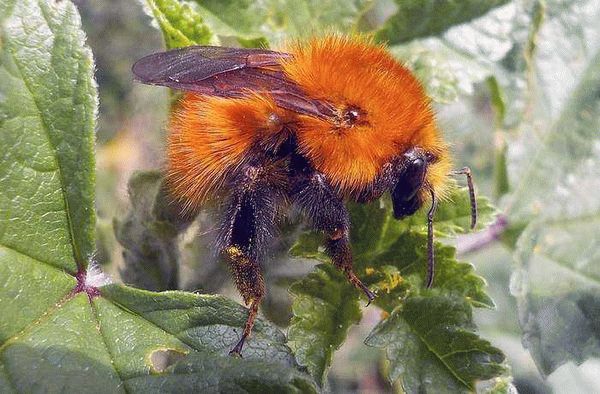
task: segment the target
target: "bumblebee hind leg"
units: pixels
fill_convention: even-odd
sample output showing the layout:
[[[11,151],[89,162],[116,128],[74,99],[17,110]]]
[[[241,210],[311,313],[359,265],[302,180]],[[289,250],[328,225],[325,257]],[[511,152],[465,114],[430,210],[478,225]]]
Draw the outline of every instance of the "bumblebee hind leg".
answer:
[[[226,202],[222,228],[220,233],[218,249],[226,259],[232,272],[235,284],[249,309],[249,313],[240,340],[229,353],[240,355],[245,341],[250,334],[252,330],[259,306],[265,294],[264,280],[261,271],[260,260],[275,232],[278,209],[281,204],[281,193],[278,187],[270,181],[271,174],[260,167],[248,166],[243,170],[243,174],[236,182],[236,186]]]
[[[315,172],[304,176],[299,177],[294,181],[292,191],[292,200],[309,220],[313,228],[326,233],[326,252],[330,256],[335,267],[341,270],[345,275],[350,283],[365,293],[369,304],[374,300],[375,294],[365,286],[355,274],[353,270],[351,249],[349,239],[349,233],[350,221],[348,212],[341,199],[336,195],[323,174]]]
[[[246,322],[240,339],[233,349],[228,353],[231,355],[235,354],[240,355],[246,339],[251,333],[258,310],[265,293],[265,287],[263,277],[258,262],[248,257],[248,254],[244,252],[241,246],[235,245],[231,245],[225,249],[224,253],[227,257],[229,261],[229,265],[234,277],[235,283],[243,298],[245,303],[248,307],[248,317]]]

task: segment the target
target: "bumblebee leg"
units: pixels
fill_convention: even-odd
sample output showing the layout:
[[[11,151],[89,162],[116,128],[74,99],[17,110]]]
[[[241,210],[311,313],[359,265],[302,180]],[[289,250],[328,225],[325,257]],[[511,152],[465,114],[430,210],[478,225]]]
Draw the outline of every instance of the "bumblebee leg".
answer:
[[[265,288],[263,277],[261,273],[259,264],[254,260],[250,259],[242,250],[240,246],[232,245],[226,249],[224,253],[226,254],[229,260],[230,268],[233,274],[235,283],[249,309],[248,317],[241,337],[237,344],[229,353],[231,355],[235,354],[240,355],[246,339],[251,333],[258,310],[260,304],[264,296]]]
[[[322,173],[314,173],[295,179],[292,190],[292,200],[309,220],[313,228],[326,233],[326,250],[336,268],[340,269],[354,286],[363,291],[368,299],[368,305],[375,298],[375,294],[365,286],[355,274],[353,270],[351,249],[349,239],[349,232],[350,222],[348,212],[342,201],[333,190]]]
[[[368,287],[363,284],[353,271],[351,250],[349,240],[348,228],[333,234],[329,234],[326,243],[326,251],[331,256],[333,264],[344,273],[350,283],[364,292],[368,300],[367,306],[375,299],[375,295]]]
[[[278,209],[282,201],[280,189],[272,184],[269,177],[274,175],[258,167],[249,167],[243,171],[243,175],[237,180],[225,207],[225,213],[219,239],[219,249],[227,260],[233,275],[235,284],[249,309],[248,317],[241,338],[230,353],[240,355],[245,341],[250,334],[261,302],[265,293],[265,286],[259,262],[274,233]]]

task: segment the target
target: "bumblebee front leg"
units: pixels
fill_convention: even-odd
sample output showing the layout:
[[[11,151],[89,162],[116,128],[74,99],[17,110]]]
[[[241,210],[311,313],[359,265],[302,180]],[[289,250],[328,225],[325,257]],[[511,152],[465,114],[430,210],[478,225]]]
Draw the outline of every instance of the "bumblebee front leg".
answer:
[[[353,285],[364,292],[368,299],[369,304],[374,300],[375,294],[365,286],[355,274],[353,270],[351,249],[349,239],[349,232],[350,222],[347,210],[342,201],[333,190],[323,174],[315,173],[297,178],[294,182],[292,190],[292,199],[309,221],[314,229],[322,231],[326,234],[326,252],[330,256],[335,267],[341,270]]]
[[[250,334],[252,330],[259,306],[265,294],[265,287],[259,261],[274,232],[278,208],[281,203],[281,192],[269,180],[270,174],[262,168],[250,166],[243,171],[243,175],[238,179],[226,205],[219,241],[219,249],[228,261],[236,285],[245,302],[249,309],[249,314],[241,338],[230,353],[240,355],[245,341]]]

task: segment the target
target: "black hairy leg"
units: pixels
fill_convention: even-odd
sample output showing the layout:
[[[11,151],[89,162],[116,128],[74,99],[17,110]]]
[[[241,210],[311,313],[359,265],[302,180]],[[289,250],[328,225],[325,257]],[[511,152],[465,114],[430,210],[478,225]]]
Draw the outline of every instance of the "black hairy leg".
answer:
[[[326,234],[326,250],[336,268],[340,269],[354,286],[363,291],[367,297],[369,305],[376,295],[366,287],[355,274],[353,270],[351,249],[349,239],[349,232],[350,222],[348,212],[341,199],[333,190],[323,174],[314,172],[303,176],[298,176],[293,180],[291,194],[292,201],[306,217],[313,228]]]
[[[397,183],[404,168],[406,159],[403,155],[391,161],[384,164],[380,172],[373,181],[373,182],[356,196],[355,200],[360,203],[368,203],[381,197],[386,192],[390,191],[395,185]]]
[[[283,198],[277,170],[260,166],[247,166],[242,171],[242,175],[232,182],[232,189],[224,208],[223,224],[218,239],[218,249],[227,260],[236,285],[245,302],[249,309],[248,317],[241,338],[230,353],[240,355],[245,341],[250,334],[252,330],[259,306],[265,294],[265,287],[260,264],[260,260],[264,251],[274,235],[279,208],[282,204]]]

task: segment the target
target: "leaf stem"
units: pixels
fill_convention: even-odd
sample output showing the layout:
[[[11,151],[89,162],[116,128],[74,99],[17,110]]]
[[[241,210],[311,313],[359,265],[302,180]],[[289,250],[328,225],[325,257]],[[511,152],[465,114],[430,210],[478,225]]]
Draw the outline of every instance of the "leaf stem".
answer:
[[[456,248],[458,254],[465,254],[474,252],[483,249],[497,241],[509,225],[507,217],[503,215],[499,215],[494,223],[485,230],[475,234],[464,235],[458,238]]]

